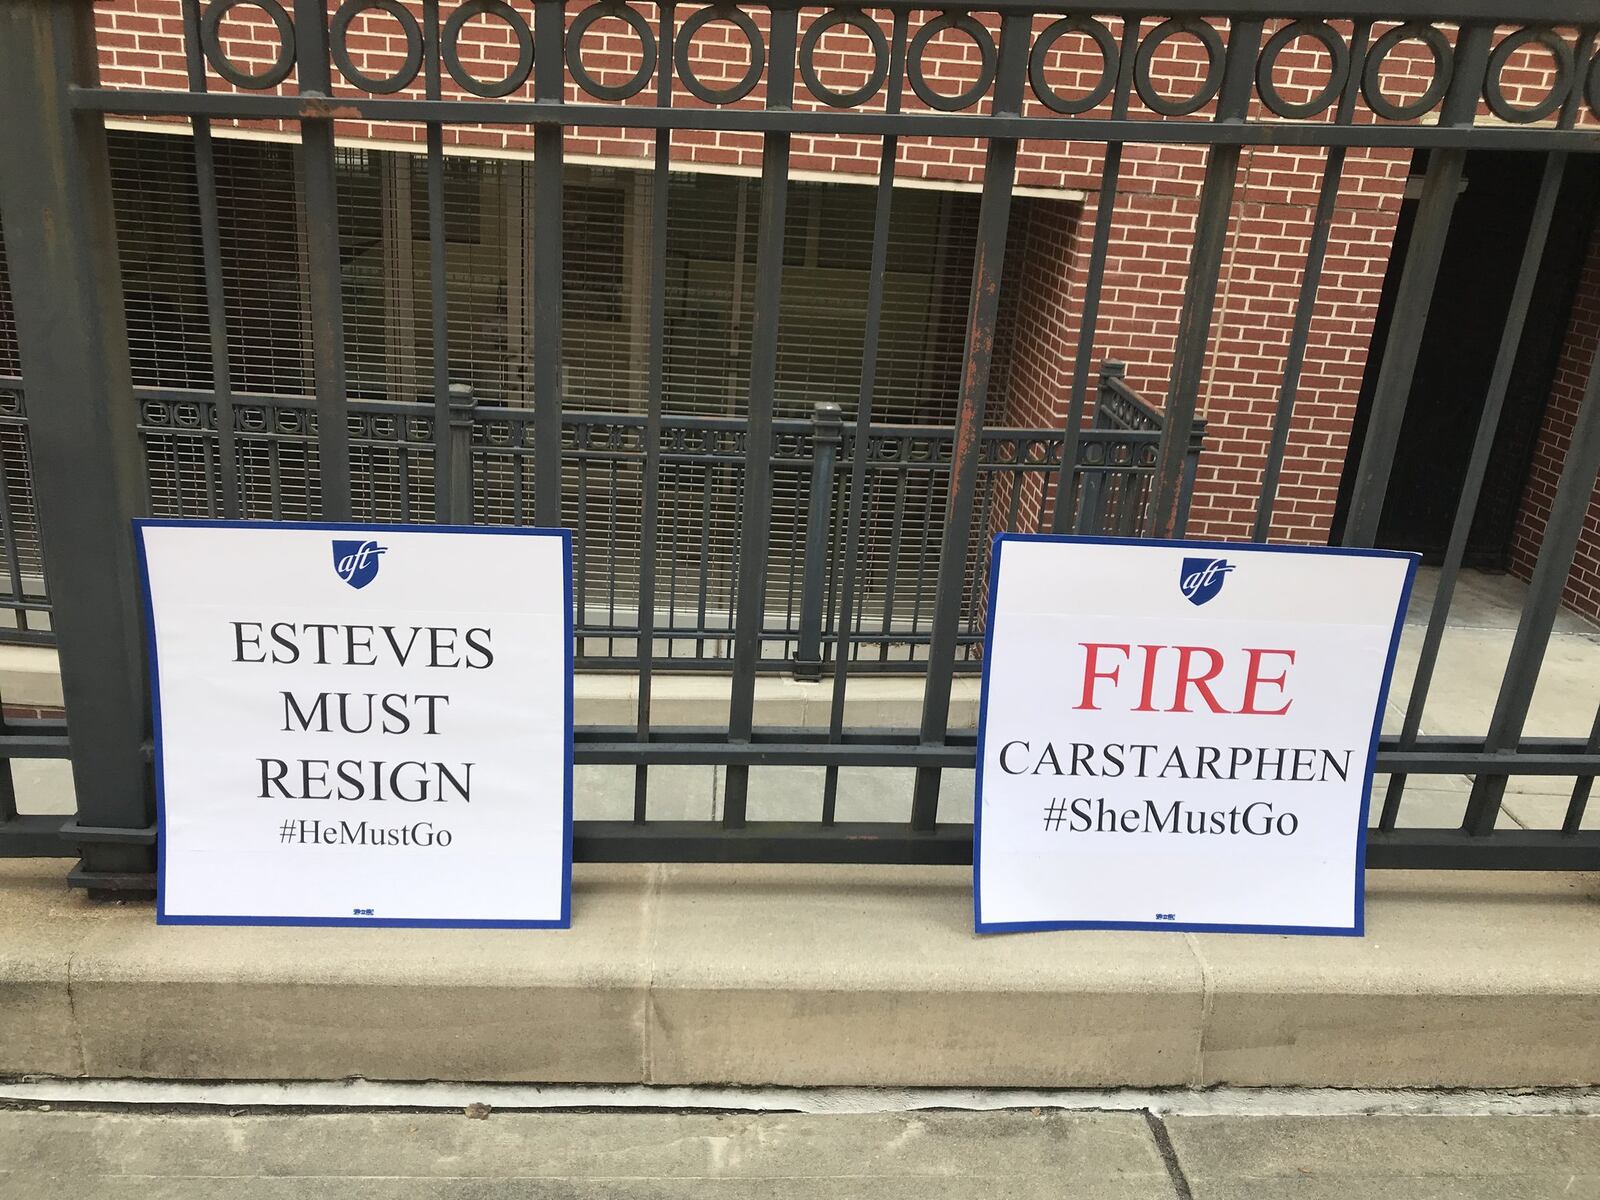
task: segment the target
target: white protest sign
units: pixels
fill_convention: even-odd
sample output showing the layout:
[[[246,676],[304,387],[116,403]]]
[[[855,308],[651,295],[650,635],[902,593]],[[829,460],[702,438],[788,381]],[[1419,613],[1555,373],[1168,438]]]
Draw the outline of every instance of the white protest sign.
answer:
[[[571,841],[571,656],[570,543],[565,530],[151,520],[136,522],[144,584],[156,718],[159,843],[158,920],[164,923],[565,927],[569,920]]]
[[[1416,559],[1395,552],[1002,534],[995,540],[980,726],[975,862],[975,912],[978,931],[1060,928],[1128,928],[1360,934],[1366,811],[1382,710]]]

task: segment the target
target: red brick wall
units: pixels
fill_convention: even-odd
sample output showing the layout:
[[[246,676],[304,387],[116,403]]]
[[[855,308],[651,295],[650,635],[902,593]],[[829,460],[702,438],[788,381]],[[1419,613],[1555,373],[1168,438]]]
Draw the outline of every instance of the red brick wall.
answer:
[[[1588,249],[1549,402],[1541,428],[1512,545],[1512,570],[1525,578],[1530,577],[1543,535],[1579,408],[1600,341],[1600,225],[1597,226]],[[1586,514],[1584,529],[1563,596],[1565,604],[1591,617],[1600,617],[1600,485],[1597,485]]]
[[[1210,426],[1190,528],[1194,536],[1241,538],[1249,531],[1324,157],[1322,151],[1261,147],[1244,153],[1218,298],[1213,342],[1197,403]],[[1275,538],[1314,542],[1326,539],[1410,155],[1405,151],[1354,151],[1349,156],[1312,329],[1273,528]],[[1158,405],[1165,397],[1206,155],[1199,147],[1131,145],[1127,148],[1094,357],[1126,360],[1130,384]],[[1064,415],[1103,150],[1098,144],[1052,139],[1020,145],[1017,184],[1087,194],[1077,221],[1038,234],[1037,251],[1024,256],[1011,379],[1017,389],[1006,419],[1031,424],[1059,424]],[[105,83],[133,87],[184,87],[180,0],[110,0],[97,5]],[[978,138],[905,138],[901,141],[897,176],[971,184],[982,180],[984,149]],[[880,143],[875,137],[795,135],[792,169],[858,175],[875,172]],[[760,166],[761,139],[756,133],[684,131],[673,134],[674,161],[751,172]],[[638,64],[638,40],[620,21],[610,17],[590,28],[582,58],[603,84],[626,82]],[[872,60],[864,36],[841,26],[822,38],[817,62],[825,84],[843,91],[859,87]],[[744,69],[743,39],[728,24],[713,21],[692,43],[696,72],[711,87],[732,82]],[[369,11],[354,24],[349,42],[357,66],[372,75],[390,74],[404,50],[392,17]],[[1045,63],[1051,86],[1066,96],[1086,92],[1100,73],[1100,55],[1083,39],[1063,39]],[[1326,77],[1326,53],[1303,40],[1280,55],[1274,77],[1286,101],[1301,101],[1319,91]],[[653,151],[650,131],[584,127],[567,131],[568,155],[644,159]],[[927,73],[941,92],[956,92],[976,76],[978,55],[969,39],[947,32],[930,45]],[[481,16],[469,24],[462,58],[484,76],[500,76],[517,55],[505,25]],[[271,61],[276,37],[258,10],[240,5],[222,26],[229,53],[242,64]],[[1421,94],[1432,75],[1431,61],[1417,42],[1406,42],[1385,62],[1383,91],[1398,102]],[[1164,43],[1151,72],[1167,94],[1185,94],[1202,72],[1198,42],[1183,36]],[[1542,95],[1553,73],[1547,53],[1535,45],[1516,52],[1502,80],[1512,100],[1526,105]],[[528,153],[533,139],[525,127],[450,127],[449,142],[502,153]],[[340,120],[339,137],[417,143],[422,127]],[[822,109],[797,78],[795,108]],[[1030,92],[1023,105],[1026,116],[1051,115]],[[653,87],[623,104],[654,104]],[[761,106],[761,87],[734,107]],[[907,88],[906,111],[927,110]],[[802,35],[822,9],[801,14]],[[335,94],[357,94],[335,74]],[[590,101],[569,81],[568,101]],[[1154,119],[1136,100],[1130,116]],[[997,19],[979,12],[977,19],[992,31]],[[674,106],[700,103],[679,91]],[[653,25],[656,10],[644,3],[639,10]],[[764,34],[768,13],[751,9]],[[1360,105],[1355,120],[1378,120]],[[887,30],[888,13],[868,11]],[[862,108],[882,108],[882,91]],[[912,31],[932,14],[915,13]],[[1107,115],[1110,101],[1086,116]],[[268,125],[291,134],[292,122]],[[1586,109],[1581,123],[1600,125]],[[446,95],[461,95],[446,77]]]
[[[1062,201],[1023,199],[1015,202],[1012,219],[1014,233],[1007,254],[1007,288],[1017,295],[1011,338],[1005,410],[993,418],[1008,425],[1029,428],[1059,428],[1061,397],[1069,395],[1076,326],[1065,283],[1071,276],[1080,232],[1077,205]]]

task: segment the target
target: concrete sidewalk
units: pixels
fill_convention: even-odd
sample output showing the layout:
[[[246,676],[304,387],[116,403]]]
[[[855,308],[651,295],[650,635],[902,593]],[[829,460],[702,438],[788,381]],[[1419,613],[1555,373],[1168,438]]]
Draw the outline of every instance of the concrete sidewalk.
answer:
[[[1600,1198],[1600,1117],[1153,1117],[1149,1114],[1037,1111],[872,1115],[488,1113],[485,1119],[413,1113],[255,1115],[0,1111],[0,1200],[69,1196],[77,1200],[374,1200],[420,1196],[482,1200],[517,1197],[714,1197],[813,1198],[1084,1200],[1541,1200]]]

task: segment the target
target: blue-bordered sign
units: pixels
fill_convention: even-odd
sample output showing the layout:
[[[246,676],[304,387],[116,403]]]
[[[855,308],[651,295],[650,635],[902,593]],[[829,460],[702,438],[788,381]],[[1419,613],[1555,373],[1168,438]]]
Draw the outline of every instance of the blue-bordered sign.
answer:
[[[978,931],[1091,928],[1360,935],[1367,808],[1385,700],[1416,562],[1414,555],[1374,550],[1002,534],[994,540],[979,735],[975,845],[975,918]]]
[[[572,594],[569,532],[518,528],[146,520],[136,522],[154,696],[159,838],[158,922],[173,924],[377,925],[463,927],[564,927],[569,924],[572,817]]]

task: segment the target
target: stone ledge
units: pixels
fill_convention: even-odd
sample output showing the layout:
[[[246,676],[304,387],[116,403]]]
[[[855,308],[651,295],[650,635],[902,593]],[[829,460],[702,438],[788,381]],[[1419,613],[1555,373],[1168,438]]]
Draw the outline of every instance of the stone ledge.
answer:
[[[391,1079],[918,1086],[1568,1086],[1600,1083],[1600,877],[1376,872],[1370,879],[1366,939],[1115,933],[973,936],[967,871],[941,868],[580,866],[571,931],[452,931],[156,927],[148,905],[98,905],[65,890],[63,860],[0,863],[0,1074],[211,1079]]]

